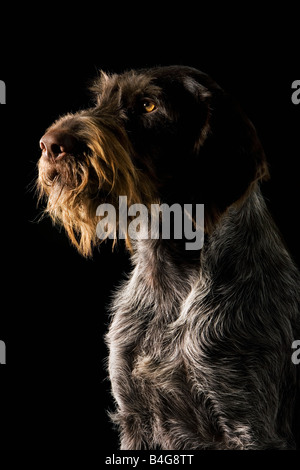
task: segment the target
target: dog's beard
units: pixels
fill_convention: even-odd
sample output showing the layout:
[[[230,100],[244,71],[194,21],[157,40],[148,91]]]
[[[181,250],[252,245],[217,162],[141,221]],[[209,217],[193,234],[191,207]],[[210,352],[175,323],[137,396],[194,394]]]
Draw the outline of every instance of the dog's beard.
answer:
[[[76,162],[74,157],[68,155],[64,161],[53,165],[53,167],[41,159],[39,163],[38,194],[39,200],[46,198],[47,202],[44,214],[50,216],[53,222],[62,225],[65,229],[71,241],[84,256],[89,256],[91,253],[91,247],[94,240],[95,231],[93,222],[95,218],[97,189],[96,182],[94,184],[94,190],[89,176],[91,172],[86,162]]]
[[[71,241],[82,255],[87,257],[91,255],[93,246],[102,240],[97,240],[96,229],[97,223],[96,210],[99,204],[107,202],[117,207],[120,195],[126,195],[128,206],[138,202],[149,206],[155,199],[153,182],[144,174],[134,166],[132,158],[132,150],[125,133],[118,127],[99,125],[98,119],[87,117],[81,115],[80,120],[82,125],[76,136],[86,146],[86,151],[79,156],[67,155],[63,159],[51,160],[42,157],[38,164],[39,175],[37,183],[38,196],[39,200],[46,198],[47,203],[44,213],[50,216],[53,222],[63,226]],[[62,125],[66,122],[66,117],[54,124],[54,126]],[[126,241],[128,247],[130,247],[130,241],[127,236]]]

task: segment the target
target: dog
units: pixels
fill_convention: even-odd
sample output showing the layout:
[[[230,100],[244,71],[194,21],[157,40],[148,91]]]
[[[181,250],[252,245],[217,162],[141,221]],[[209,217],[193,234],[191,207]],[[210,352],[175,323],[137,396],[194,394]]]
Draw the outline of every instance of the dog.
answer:
[[[125,243],[132,256],[132,272],[115,293],[111,311],[111,322],[106,339],[109,350],[108,368],[116,410],[110,416],[120,430],[120,449],[209,450],[236,449],[295,449],[294,422],[297,387],[299,383],[298,368],[291,360],[292,344],[299,336],[299,274],[269,213],[260,188],[269,175],[265,154],[254,127],[234,99],[207,75],[186,65],[126,71],[121,74],[100,73],[92,88],[95,98],[94,107],[61,117],[52,124],[40,141],[42,155],[39,161],[37,185],[40,199],[46,198],[45,214],[64,227],[71,241],[83,256],[91,256],[94,248],[101,240],[97,237],[98,207],[104,203],[117,207],[119,195],[126,196],[127,205],[142,204],[148,208],[154,203],[204,205],[204,243],[200,250],[186,250],[184,235],[180,240],[174,236],[132,240],[125,232]],[[113,238],[117,228],[107,224],[107,237]]]

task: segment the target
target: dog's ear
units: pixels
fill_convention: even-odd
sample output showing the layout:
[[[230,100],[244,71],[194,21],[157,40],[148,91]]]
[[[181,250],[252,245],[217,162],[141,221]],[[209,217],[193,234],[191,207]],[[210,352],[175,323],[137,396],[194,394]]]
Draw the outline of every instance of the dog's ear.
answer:
[[[188,85],[190,91],[199,105],[199,113],[202,117],[198,121],[200,125],[195,136],[194,155],[197,168],[197,174],[198,184],[201,200],[209,208],[216,213],[221,213],[234,202],[241,200],[253,186],[256,181],[267,179],[269,175],[265,155],[260,141],[253,125],[243,112],[237,103],[206,75],[201,74],[199,80],[189,80]]]

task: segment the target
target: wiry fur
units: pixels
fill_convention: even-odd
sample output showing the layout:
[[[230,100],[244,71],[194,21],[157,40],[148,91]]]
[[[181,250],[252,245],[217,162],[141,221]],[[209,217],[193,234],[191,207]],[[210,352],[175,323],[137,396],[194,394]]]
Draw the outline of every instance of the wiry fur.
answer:
[[[122,449],[162,448],[167,449],[265,449],[294,447],[291,426],[295,406],[296,368],[291,359],[291,343],[294,338],[299,308],[298,273],[284,248],[267,210],[258,188],[239,208],[230,209],[202,249],[200,261],[193,259],[186,261],[172,255],[177,246],[151,241],[139,242],[134,260],[134,269],[129,280],[125,283],[114,299],[113,319],[108,338],[110,349],[110,376],[118,408],[115,420],[122,426]]]
[[[201,252],[186,252],[184,240],[138,240],[132,244],[132,272],[114,297],[111,325],[107,337],[109,349],[109,374],[116,405],[112,418],[119,425],[122,449],[285,449],[296,446],[292,431],[297,385],[297,367],[291,362],[292,342],[299,337],[299,275],[269,214],[258,183],[269,175],[265,157],[254,128],[231,98],[205,74],[187,67],[166,67],[108,76],[103,72],[93,88],[97,98],[95,107],[60,119],[46,132],[50,133],[67,132],[79,143],[61,159],[43,156],[39,164],[39,185],[41,196],[47,196],[47,212],[64,226],[70,238],[82,254],[89,256],[96,241],[96,206],[102,202],[116,203],[120,194],[128,196],[128,205],[138,202],[148,205],[158,201],[170,203],[205,203],[206,241]],[[147,98],[156,103],[155,113],[142,114],[141,103]]]
[[[39,174],[38,185],[39,199],[47,196],[47,206],[44,213],[49,214],[54,223],[61,224],[65,229],[72,242],[83,256],[91,256],[93,246],[97,244],[96,228],[97,220],[95,216],[97,206],[105,200],[116,206],[118,202],[118,195],[127,195],[128,205],[139,202],[149,205],[149,197],[153,197],[154,189],[151,180],[146,177],[140,178],[139,170],[132,163],[129,143],[121,128],[108,116],[103,115],[99,116],[90,112],[82,112],[77,115],[66,115],[51,127],[51,133],[58,128],[75,134],[77,139],[80,143],[81,154],[69,155],[58,163],[44,159],[39,160]],[[140,180],[142,184],[137,184]]]

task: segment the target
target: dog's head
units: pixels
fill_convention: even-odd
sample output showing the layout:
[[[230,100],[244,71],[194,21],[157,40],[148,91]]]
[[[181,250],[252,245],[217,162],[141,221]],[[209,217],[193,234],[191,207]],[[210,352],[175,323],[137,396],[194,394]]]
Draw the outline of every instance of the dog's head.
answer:
[[[249,190],[255,181],[265,178],[268,173],[263,150],[253,126],[233,100],[209,77],[195,69],[187,67],[172,66],[108,75],[102,72],[92,88],[95,95],[95,107],[62,117],[50,127],[40,141],[42,155],[38,165],[39,170],[38,185],[40,196],[47,196],[47,213],[64,226],[72,241],[83,255],[90,255],[92,246],[96,241],[96,207],[105,201],[116,205],[120,195],[126,195],[128,204],[142,203],[148,206],[154,202],[200,203],[205,205],[207,229],[211,230],[218,217],[232,204],[240,200]]]

